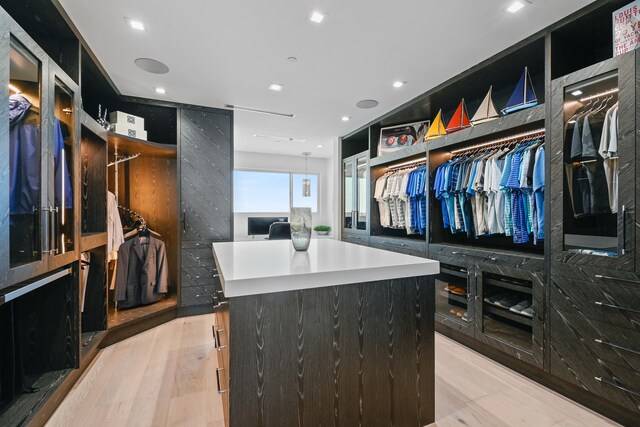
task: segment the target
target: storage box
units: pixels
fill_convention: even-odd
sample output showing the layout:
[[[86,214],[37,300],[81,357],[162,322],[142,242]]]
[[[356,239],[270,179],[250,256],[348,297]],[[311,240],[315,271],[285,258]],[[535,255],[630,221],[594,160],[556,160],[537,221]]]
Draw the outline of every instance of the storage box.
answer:
[[[128,128],[143,131],[145,130],[144,119],[140,117],[123,112],[119,111],[116,111],[109,113],[109,121],[111,124],[126,125]]]
[[[128,126],[125,122],[125,124],[114,123],[116,124],[111,124],[110,130],[115,133],[129,137],[135,138],[147,141],[147,132],[144,130],[142,130]]]

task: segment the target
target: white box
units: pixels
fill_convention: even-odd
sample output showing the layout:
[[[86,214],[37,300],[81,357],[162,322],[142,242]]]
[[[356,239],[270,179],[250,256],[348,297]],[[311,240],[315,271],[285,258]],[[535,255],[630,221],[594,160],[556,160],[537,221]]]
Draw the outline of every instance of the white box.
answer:
[[[137,129],[135,130],[145,131],[144,119],[140,117],[123,112],[119,111],[115,111],[110,113],[109,114],[109,122],[112,124],[124,125],[131,129]]]
[[[147,141],[147,131],[129,127],[127,124],[122,124],[116,123],[111,125],[110,130],[115,133],[129,137],[135,138]]]

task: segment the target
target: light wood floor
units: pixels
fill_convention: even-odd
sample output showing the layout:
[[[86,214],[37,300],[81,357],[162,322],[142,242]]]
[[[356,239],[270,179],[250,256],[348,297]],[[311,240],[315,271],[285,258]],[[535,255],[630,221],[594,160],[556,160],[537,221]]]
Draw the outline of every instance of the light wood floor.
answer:
[[[223,427],[221,401],[217,394],[214,374],[217,361],[211,333],[213,314],[176,320],[104,349],[48,422],[47,427],[102,426],[190,426]],[[610,421],[444,337],[436,335],[436,423],[431,426],[536,426],[587,426],[591,427],[613,425]]]

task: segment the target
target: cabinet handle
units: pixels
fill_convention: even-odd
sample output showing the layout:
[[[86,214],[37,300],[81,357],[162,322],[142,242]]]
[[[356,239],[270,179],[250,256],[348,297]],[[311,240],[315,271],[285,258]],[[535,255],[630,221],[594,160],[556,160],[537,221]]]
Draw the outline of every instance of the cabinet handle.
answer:
[[[626,206],[622,204],[622,218],[623,222],[622,227],[623,228],[622,233],[623,243],[622,248],[622,252],[621,250],[622,255],[625,255],[626,251]]]
[[[183,232],[184,233],[186,233],[186,210],[183,210],[182,224]]]
[[[471,257],[481,259],[485,259],[485,257],[476,255],[472,255],[458,252],[457,251],[453,251],[452,254],[457,255],[459,255],[465,257]],[[493,257],[492,257],[487,258],[493,261],[496,261],[497,258]]]
[[[640,392],[633,391],[624,387],[618,385],[601,377],[594,377],[596,380],[602,383],[619,389],[628,393],[640,396]]]
[[[640,310],[637,310],[623,307],[611,304],[608,304],[601,301],[596,301],[595,304],[602,307],[606,307],[620,310],[633,312],[636,313],[640,313]]]
[[[219,351],[228,347],[225,345],[221,345],[220,334],[221,331],[225,331],[224,327],[219,329],[216,329],[216,337],[218,344],[218,346],[216,347]]]
[[[214,348],[218,348],[218,343],[216,333],[216,325],[212,325],[212,329],[214,342]]]
[[[218,393],[220,394],[227,393],[228,391],[228,389],[223,390],[221,389],[220,372],[224,370],[224,368],[216,368],[216,374]]]
[[[636,354],[640,355],[640,351],[629,349],[610,342],[605,341],[599,338],[596,338],[595,341],[597,343],[619,349]]]
[[[637,284],[639,284],[640,282],[636,280],[627,279],[621,278],[617,278],[609,276],[597,274],[594,276],[599,279],[608,279],[613,280],[630,283]]]
[[[51,250],[53,255],[58,255],[59,253],[58,239],[59,233],[57,232],[58,230],[58,219],[59,209],[60,208],[56,207],[55,208],[51,208],[52,214],[53,225],[52,229],[53,233],[53,239],[54,244]]]

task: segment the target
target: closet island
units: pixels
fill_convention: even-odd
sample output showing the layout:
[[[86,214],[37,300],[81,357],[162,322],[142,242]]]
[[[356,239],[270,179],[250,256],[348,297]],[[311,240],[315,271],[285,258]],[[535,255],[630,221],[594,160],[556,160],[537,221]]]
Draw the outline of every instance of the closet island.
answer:
[[[439,274],[439,262],[329,239],[313,239],[307,252],[296,252],[288,240],[249,242],[213,243],[213,251],[222,285],[213,331],[219,361],[216,373],[218,392],[223,396],[226,426],[269,425],[374,425],[391,424],[399,426],[425,425],[434,421],[434,296],[433,275]]]

